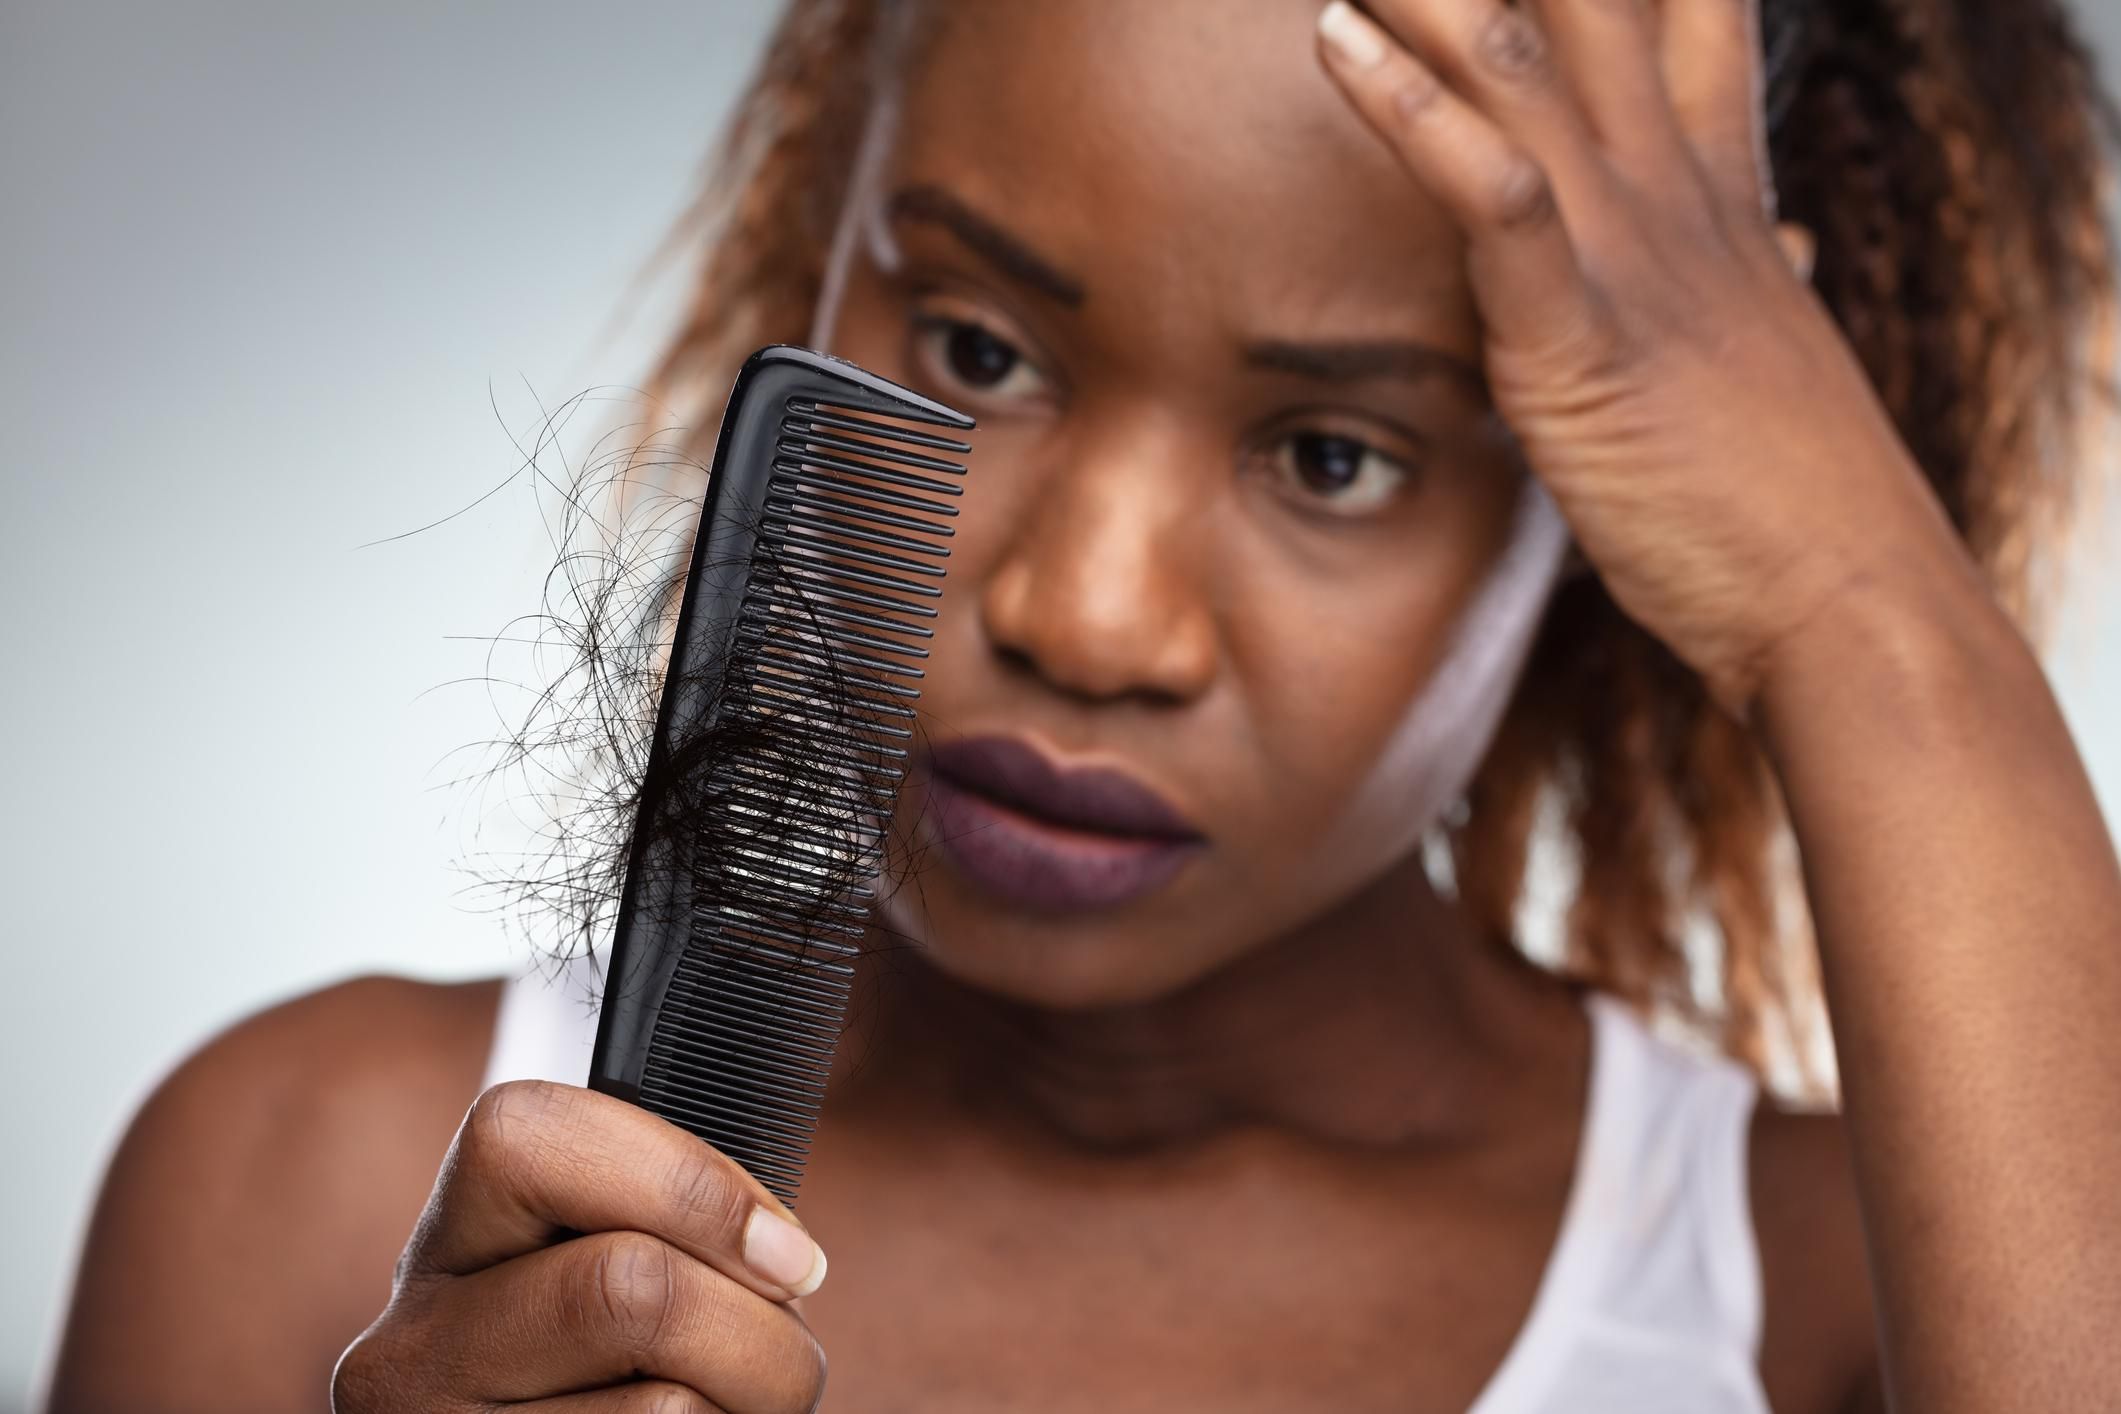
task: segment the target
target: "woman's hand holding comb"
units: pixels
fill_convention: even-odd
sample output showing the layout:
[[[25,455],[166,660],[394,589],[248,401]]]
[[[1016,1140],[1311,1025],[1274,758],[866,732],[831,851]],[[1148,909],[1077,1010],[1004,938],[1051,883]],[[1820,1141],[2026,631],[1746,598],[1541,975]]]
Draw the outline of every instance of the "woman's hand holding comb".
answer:
[[[725,1414],[806,1414],[823,1395],[826,1359],[790,1301],[816,1288],[826,1264],[815,1244],[756,1180],[717,1150],[643,1109],[586,1089],[527,1080],[495,1086],[480,1097],[464,1120],[398,1268],[390,1304],[342,1356],[333,1379],[333,1414],[469,1414],[502,1406],[568,1414],[602,1411],[721,1411]]]

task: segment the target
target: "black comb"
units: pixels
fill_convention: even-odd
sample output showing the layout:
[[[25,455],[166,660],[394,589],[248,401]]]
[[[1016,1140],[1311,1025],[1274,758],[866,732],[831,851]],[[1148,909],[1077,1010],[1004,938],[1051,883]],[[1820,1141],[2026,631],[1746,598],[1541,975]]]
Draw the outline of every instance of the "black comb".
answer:
[[[821,1103],[904,759],[937,604],[965,466],[947,459],[970,445],[905,423],[971,430],[973,418],[825,353],[778,343],[751,354],[736,377],[719,432],[641,790],[588,1084],[638,1104],[716,1146],[792,1207]]]

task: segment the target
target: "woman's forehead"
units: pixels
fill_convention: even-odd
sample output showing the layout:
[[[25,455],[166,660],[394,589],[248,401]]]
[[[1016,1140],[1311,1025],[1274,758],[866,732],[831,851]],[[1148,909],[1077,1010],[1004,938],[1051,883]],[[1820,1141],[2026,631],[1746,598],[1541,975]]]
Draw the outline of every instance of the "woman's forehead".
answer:
[[[892,200],[910,187],[940,189],[1077,277],[1089,301],[1137,299],[1149,289],[1285,310],[1327,321],[1358,310],[1421,310],[1427,324],[1471,317],[1457,236],[1443,210],[1426,198],[1355,115],[1318,64],[1311,0],[929,0],[943,6],[907,65],[899,125],[878,215],[892,220]]]

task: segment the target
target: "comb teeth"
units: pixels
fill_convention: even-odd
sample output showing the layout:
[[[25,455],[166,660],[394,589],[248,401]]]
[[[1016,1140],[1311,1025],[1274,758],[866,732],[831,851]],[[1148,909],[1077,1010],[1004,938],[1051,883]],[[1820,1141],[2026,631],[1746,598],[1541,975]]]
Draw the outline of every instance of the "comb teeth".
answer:
[[[710,944],[689,949],[671,981],[643,1075],[642,1096],[651,1109],[708,1141],[744,1167],[784,1203],[793,1202],[823,1094],[846,1002],[848,974],[811,962],[792,968],[776,947],[739,948],[726,945],[743,925],[718,913],[704,920]]]
[[[792,1207],[823,1099],[872,890],[846,881],[873,873],[903,768],[949,545],[966,467],[943,456],[970,452],[966,442],[893,424],[860,407],[802,394],[784,399],[757,508],[754,549],[740,602],[728,616],[728,651],[719,712],[723,724],[761,727],[761,740],[799,743],[801,760],[775,748],[715,762],[708,789],[711,807],[743,842],[703,865],[682,957],[671,974],[639,1077],[640,1103],[719,1148]]]

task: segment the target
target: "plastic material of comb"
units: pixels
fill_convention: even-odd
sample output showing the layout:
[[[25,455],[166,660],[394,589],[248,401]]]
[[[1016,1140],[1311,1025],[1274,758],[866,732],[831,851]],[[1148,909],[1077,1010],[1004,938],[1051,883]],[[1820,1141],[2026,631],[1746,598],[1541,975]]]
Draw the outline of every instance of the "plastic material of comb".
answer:
[[[826,353],[775,344],[752,354],[737,376],[720,429],[661,696],[607,974],[588,1084],[668,1118],[736,1160],[785,1203],[794,1203],[846,1004],[876,864],[901,776],[959,500],[969,444],[910,425],[970,430],[974,419]]]

